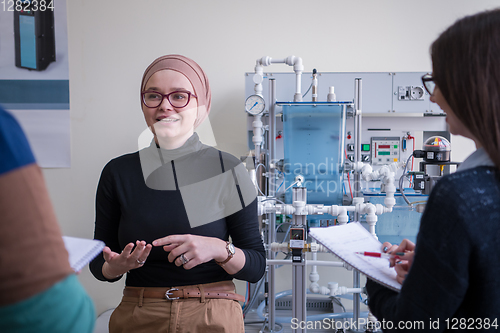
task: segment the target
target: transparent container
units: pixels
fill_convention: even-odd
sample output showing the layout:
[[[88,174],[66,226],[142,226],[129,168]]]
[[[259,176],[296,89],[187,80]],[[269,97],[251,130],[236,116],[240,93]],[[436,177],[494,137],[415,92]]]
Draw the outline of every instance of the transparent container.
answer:
[[[380,242],[389,242],[393,244],[399,244],[402,240],[406,238],[415,243],[420,225],[422,214],[415,210],[415,206],[411,207],[405,202],[400,193],[395,193],[396,204],[391,213],[385,213],[377,216],[378,220],[375,226],[375,231]],[[368,192],[364,192],[365,202],[384,205],[385,194],[381,193]],[[410,202],[425,203],[429,199],[427,195],[416,193],[410,188],[404,190],[406,195]]]
[[[424,159],[427,162],[433,163],[440,162],[450,162],[451,147],[451,143],[445,138],[441,136],[432,136],[427,139],[423,145],[423,149],[426,153]]]
[[[283,124],[285,189],[295,182],[296,175],[304,176],[303,186],[307,187],[307,204],[341,205],[343,197],[343,178],[345,123],[346,107],[342,102],[322,103],[315,104],[295,103],[283,104]],[[285,201],[290,204],[292,200],[292,190],[288,189],[285,196]],[[307,219],[315,219],[311,215]]]

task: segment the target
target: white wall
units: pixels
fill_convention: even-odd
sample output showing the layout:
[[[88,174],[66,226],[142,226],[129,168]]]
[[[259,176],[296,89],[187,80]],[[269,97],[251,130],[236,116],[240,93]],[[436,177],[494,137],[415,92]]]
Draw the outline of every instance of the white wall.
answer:
[[[497,6],[498,0],[422,0],[417,2],[396,0],[262,0],[249,1],[237,0],[190,0],[182,1],[164,0],[130,1],[67,0],[68,19],[72,154],[72,168],[44,170],[50,193],[64,234],[89,238],[93,236],[95,191],[102,167],[112,158],[136,150],[138,136],[145,128],[139,101],[139,87],[143,71],[151,61],[160,55],[178,53],[193,58],[205,69],[210,79],[213,93],[212,111],[210,116],[219,148],[238,156],[246,152],[244,101],[244,72],[253,71],[256,59],[264,55],[280,58],[293,54],[302,57],[306,72],[316,68],[321,71],[430,71],[429,46],[442,30],[461,16]],[[119,283],[112,284],[96,281],[87,269],[78,277],[94,300],[98,314],[118,304],[123,285]],[[273,71],[289,71],[289,68],[276,66]],[[286,282],[281,289],[289,288]]]

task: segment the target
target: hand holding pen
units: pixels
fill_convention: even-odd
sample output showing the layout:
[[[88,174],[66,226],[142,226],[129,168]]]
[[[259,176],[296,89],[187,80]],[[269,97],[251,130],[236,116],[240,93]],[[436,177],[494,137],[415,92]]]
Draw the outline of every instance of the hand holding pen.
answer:
[[[389,258],[390,263],[390,267],[394,267],[397,274],[397,281],[402,284],[405,279],[412,264],[414,255],[415,244],[407,239],[405,239],[398,245],[392,245],[391,243],[385,242],[382,247],[382,251],[386,254],[392,255],[398,253],[403,253],[403,255],[397,255],[398,259],[394,258],[396,257]]]

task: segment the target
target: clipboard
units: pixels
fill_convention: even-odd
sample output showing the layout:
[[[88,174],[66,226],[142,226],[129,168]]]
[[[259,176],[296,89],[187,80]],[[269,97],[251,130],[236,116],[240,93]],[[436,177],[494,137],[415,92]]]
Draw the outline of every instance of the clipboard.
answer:
[[[337,256],[348,264],[375,281],[395,291],[399,292],[401,288],[401,284],[396,279],[397,274],[393,268],[389,267],[389,261],[385,258],[376,258],[359,255],[355,252],[380,252],[383,245],[358,222],[352,222],[344,225],[334,226],[323,228],[310,228],[309,235],[311,236]]]

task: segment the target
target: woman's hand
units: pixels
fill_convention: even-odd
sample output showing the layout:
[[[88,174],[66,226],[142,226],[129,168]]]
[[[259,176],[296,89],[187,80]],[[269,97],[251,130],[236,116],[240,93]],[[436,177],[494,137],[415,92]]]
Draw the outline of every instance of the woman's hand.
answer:
[[[112,279],[116,278],[132,269],[135,269],[143,266],[152,248],[152,244],[148,244],[144,241],[136,241],[136,248],[132,251],[134,244],[132,243],[127,244],[120,254],[113,252],[107,245],[103,250],[103,254],[105,262],[102,268],[103,275],[108,279]]]
[[[182,235],[172,235],[153,241],[153,246],[163,246],[163,248],[166,252],[170,252],[168,256],[168,260],[175,263],[176,266],[182,266],[186,269],[190,269],[198,265],[209,261],[213,259],[220,262],[225,260],[228,255],[226,248],[226,242],[218,238],[186,234]]]
[[[395,266],[395,270],[397,274],[397,275],[396,279],[401,285],[407,276],[413,261],[414,253],[415,252],[407,252],[403,257],[399,257],[401,261],[397,262]]]
[[[405,279],[412,264],[414,255],[415,244],[407,239],[405,239],[398,245],[393,245],[387,242],[384,243],[382,251],[386,253],[392,254],[397,253],[404,253],[404,255],[399,255],[394,257],[390,259],[390,265],[391,267],[395,266],[395,270],[397,274],[396,278],[398,282],[402,284]]]

